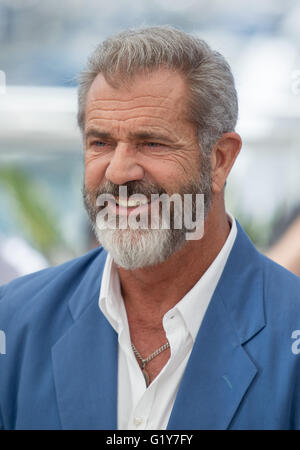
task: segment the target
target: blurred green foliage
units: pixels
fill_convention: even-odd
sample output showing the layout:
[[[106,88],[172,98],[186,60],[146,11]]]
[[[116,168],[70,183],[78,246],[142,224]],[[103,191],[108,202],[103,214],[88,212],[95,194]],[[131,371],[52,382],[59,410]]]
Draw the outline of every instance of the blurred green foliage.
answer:
[[[51,207],[51,203],[48,200],[43,191],[43,187],[34,179],[29,176],[24,170],[13,167],[5,167],[0,169],[0,185],[6,190],[12,201],[10,214],[13,214],[15,220],[19,225],[25,238],[37,249],[41,251],[45,256],[51,257],[54,248],[60,246],[63,242],[63,238],[59,229],[58,222],[55,217],[55,213]]]
[[[243,211],[236,208],[234,210],[234,215],[237,219],[255,246],[263,252],[270,246],[271,241],[274,230],[277,224],[279,219],[285,214],[285,210],[284,205],[280,205],[272,216],[267,218],[263,221],[258,221],[258,219]]]

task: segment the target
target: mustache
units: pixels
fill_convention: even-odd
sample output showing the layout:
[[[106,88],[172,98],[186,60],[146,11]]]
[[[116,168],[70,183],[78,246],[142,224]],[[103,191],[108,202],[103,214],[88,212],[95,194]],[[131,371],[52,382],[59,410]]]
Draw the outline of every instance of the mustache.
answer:
[[[151,194],[159,194],[159,195],[167,193],[162,187],[155,183],[149,183],[142,181],[137,181],[133,180],[135,181],[130,181],[120,185],[107,181],[101,186],[100,186],[94,190],[93,195],[96,197],[103,194],[109,194],[115,197],[119,197],[119,187],[127,187],[127,195],[130,196],[136,194],[142,194],[150,198]]]

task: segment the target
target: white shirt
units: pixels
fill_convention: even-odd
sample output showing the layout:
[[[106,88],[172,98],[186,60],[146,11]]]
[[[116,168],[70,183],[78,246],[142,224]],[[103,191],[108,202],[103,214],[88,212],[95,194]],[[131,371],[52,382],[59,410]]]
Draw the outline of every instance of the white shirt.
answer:
[[[170,345],[171,355],[167,363],[147,389],[142,372],[131,348],[129,328],[125,309],[121,293],[119,276],[114,262],[108,253],[104,269],[99,300],[99,307],[118,335],[119,348],[118,373],[118,430],[127,430],[166,429],[182,377],[198,332],[210,301],[222,273],[236,237],[237,231],[235,220],[232,215],[228,214],[231,224],[231,230],[225,243],[220,252],[205,273],[187,294],[170,310],[163,316],[163,326]]]

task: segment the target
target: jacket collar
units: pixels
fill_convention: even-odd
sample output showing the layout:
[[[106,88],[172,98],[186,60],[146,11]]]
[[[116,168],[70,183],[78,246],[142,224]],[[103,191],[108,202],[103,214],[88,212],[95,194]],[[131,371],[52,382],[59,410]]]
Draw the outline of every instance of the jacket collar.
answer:
[[[263,302],[263,278],[261,264],[262,259],[238,223],[238,233],[224,270],[207,310],[199,331],[180,386],[168,425],[168,429],[224,429],[228,427],[243,397],[257,373],[257,369],[242,346],[265,326]],[[90,266],[84,269],[84,275],[70,298],[69,307],[75,323],[52,348],[53,366],[57,398],[62,427],[66,429],[117,429],[118,343],[117,335],[98,307],[101,278],[107,253],[103,251],[97,254]]]
[[[238,223],[238,234],[222,275],[208,308],[198,334],[181,383],[168,425],[168,429],[225,429],[229,427],[236,411],[257,373],[257,369],[242,345],[251,339],[265,327],[265,321],[263,299],[263,270],[261,266],[262,259]]]
[[[82,275],[69,301],[69,307],[74,323],[69,329],[56,343],[52,348],[52,358],[57,400],[62,427],[64,429],[117,429],[117,379],[118,339],[116,334],[101,312],[98,306],[98,300],[102,274],[107,253],[101,250],[96,252],[96,256],[86,267],[82,267]]]

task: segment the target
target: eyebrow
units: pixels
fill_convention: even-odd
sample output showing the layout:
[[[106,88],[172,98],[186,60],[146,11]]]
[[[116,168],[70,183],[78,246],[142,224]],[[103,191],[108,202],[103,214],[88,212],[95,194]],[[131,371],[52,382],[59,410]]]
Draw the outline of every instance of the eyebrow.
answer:
[[[91,137],[102,139],[111,139],[113,138],[111,134],[106,132],[103,132],[95,129],[91,129],[86,133],[85,138],[87,139]]]
[[[149,140],[153,139],[167,142],[171,142],[170,138],[167,138],[169,137],[165,135],[157,132],[147,131],[140,131],[142,132],[133,133],[129,133],[129,137],[132,139]]]
[[[132,140],[138,139],[139,140],[151,140],[151,139],[163,141],[169,143],[171,142],[171,139],[167,136],[163,134],[152,131],[143,131],[139,132],[135,132],[137,133],[130,132],[128,137]],[[104,139],[114,139],[114,137],[108,132],[101,131],[96,129],[89,129],[85,136],[86,140],[87,139],[91,137],[95,138]]]

